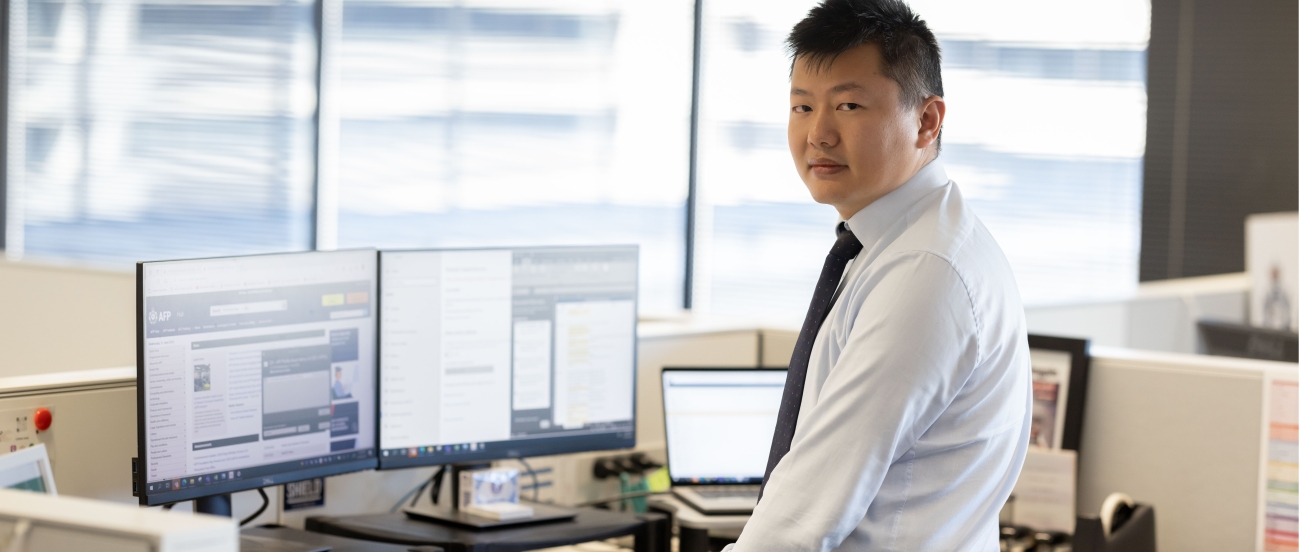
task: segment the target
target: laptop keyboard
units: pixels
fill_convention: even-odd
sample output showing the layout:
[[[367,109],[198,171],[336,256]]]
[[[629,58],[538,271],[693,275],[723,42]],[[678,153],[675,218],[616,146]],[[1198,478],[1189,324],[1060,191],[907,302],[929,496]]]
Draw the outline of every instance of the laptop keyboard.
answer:
[[[703,498],[711,499],[732,498],[740,498],[757,500],[759,493],[759,487],[755,486],[717,486],[715,487],[697,487],[692,490]]]

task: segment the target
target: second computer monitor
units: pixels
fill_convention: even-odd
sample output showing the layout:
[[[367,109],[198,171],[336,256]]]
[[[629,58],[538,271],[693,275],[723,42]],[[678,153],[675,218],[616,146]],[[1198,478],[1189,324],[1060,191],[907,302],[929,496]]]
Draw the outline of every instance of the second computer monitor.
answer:
[[[638,246],[590,246],[460,250],[381,251],[380,400],[380,469],[634,447],[635,356],[638,276]]]

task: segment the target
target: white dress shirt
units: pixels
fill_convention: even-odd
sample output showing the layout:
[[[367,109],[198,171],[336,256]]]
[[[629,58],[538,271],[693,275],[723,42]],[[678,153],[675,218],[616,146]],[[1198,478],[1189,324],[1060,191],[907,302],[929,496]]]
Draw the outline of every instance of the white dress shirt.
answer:
[[[773,470],[761,500],[732,550],[737,552],[809,550],[997,551],[998,515],[1019,474],[1028,444],[1031,408],[1031,373],[1023,310],[1011,269],[998,245],[935,160],[899,188],[856,213],[846,223],[865,247],[844,273],[839,294],[814,343],[791,449]]]

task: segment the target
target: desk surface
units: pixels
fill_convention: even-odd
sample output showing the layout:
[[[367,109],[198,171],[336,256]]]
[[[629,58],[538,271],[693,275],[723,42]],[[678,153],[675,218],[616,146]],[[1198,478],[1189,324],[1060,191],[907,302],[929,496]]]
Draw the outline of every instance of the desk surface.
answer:
[[[571,521],[552,522],[485,530],[473,530],[446,524],[411,519],[402,513],[307,518],[307,530],[347,537],[411,545],[434,544],[453,552],[459,550],[530,550],[631,535],[657,542],[656,536],[650,534],[653,525],[661,525],[667,535],[667,523],[662,514],[635,515],[581,507],[576,518]],[[653,550],[659,547],[652,544],[645,549]]]
[[[332,552],[443,552],[443,549],[433,546],[422,546],[415,548],[405,545],[399,545],[352,539],[348,538],[298,530],[286,527],[270,525],[243,529],[240,535],[246,535],[294,542],[313,546],[330,547]]]

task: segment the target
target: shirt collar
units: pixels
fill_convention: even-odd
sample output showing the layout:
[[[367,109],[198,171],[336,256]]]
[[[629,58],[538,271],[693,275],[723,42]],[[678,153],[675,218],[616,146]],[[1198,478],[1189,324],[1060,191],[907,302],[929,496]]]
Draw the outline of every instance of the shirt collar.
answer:
[[[923,167],[901,186],[863,208],[848,219],[845,223],[866,249],[870,249],[900,217],[904,215],[906,210],[930,192],[945,186],[950,181],[941,163],[936,159]]]

